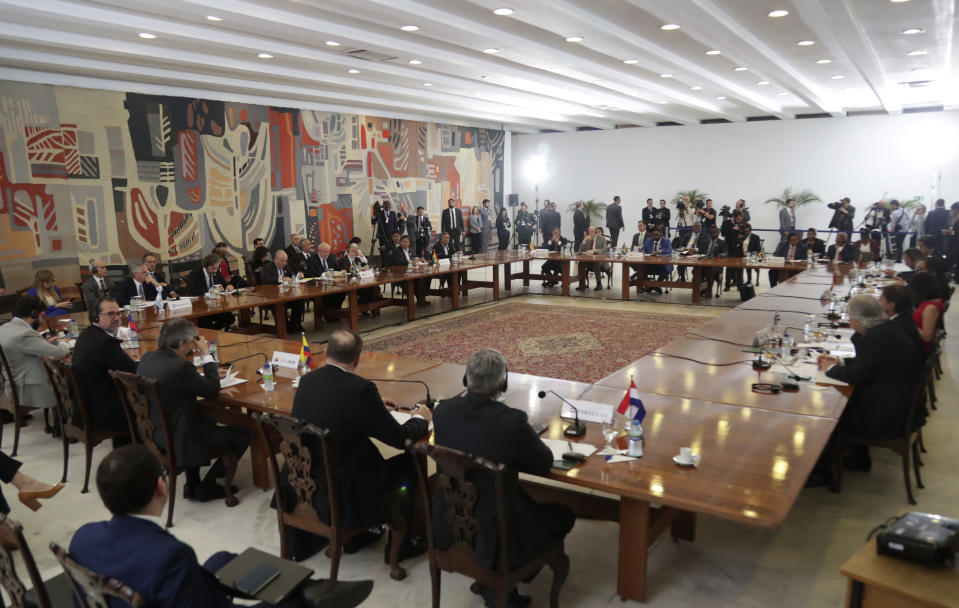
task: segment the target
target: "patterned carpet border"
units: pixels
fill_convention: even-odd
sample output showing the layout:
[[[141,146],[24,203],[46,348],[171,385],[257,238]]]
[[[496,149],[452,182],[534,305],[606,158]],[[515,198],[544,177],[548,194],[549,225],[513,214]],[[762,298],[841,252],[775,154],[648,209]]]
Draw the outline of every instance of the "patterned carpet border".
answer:
[[[483,347],[495,348],[504,354],[512,371],[582,382],[594,382],[659,348],[676,337],[709,321],[711,317],[633,312],[549,305],[505,303],[454,318],[440,320],[419,327],[402,330],[388,336],[366,341],[365,349],[465,364],[470,354]]]

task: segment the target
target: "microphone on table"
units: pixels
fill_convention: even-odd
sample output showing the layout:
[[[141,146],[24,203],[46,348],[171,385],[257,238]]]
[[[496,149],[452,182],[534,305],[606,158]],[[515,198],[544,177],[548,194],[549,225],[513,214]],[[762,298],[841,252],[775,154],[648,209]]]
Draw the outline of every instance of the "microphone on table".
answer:
[[[564,430],[564,435],[572,437],[578,437],[583,436],[586,432],[586,425],[580,422],[578,415],[578,408],[570,402],[552,390],[546,391],[541,390],[538,394],[539,398],[542,399],[546,397],[547,393],[551,393],[563,402],[571,407],[574,413],[574,422],[566,427]]]
[[[803,376],[796,373],[790,368],[786,364],[782,357],[778,354],[773,351],[771,351],[777,361],[788,373],[787,378],[799,381],[807,380],[811,380],[812,378],[808,376]]]
[[[403,379],[366,378],[366,379],[375,382],[385,382],[408,383],[412,383],[421,384],[426,390],[426,399],[425,404],[428,409],[432,410],[436,404],[436,400],[432,399],[429,387],[425,382],[419,380]],[[399,409],[403,409],[410,410],[415,408],[405,407],[399,407]]]
[[[261,352],[256,352],[243,356],[239,357],[229,361],[223,362],[218,362],[218,367],[228,367],[237,362],[247,359],[255,357],[262,357],[264,361],[264,366],[269,363],[269,360],[265,354]],[[256,373],[260,373],[259,368]]]

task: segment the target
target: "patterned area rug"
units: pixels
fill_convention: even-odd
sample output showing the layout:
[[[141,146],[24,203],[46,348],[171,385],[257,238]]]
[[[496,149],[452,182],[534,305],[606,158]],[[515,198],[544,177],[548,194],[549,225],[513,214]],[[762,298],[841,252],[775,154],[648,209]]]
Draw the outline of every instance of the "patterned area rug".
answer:
[[[684,332],[703,325],[711,317],[626,312],[563,306],[506,303],[453,319],[443,320],[366,342],[365,349],[465,364],[471,353],[482,347],[495,348],[504,354],[512,371],[583,382],[597,381],[625,365],[657,349]]]

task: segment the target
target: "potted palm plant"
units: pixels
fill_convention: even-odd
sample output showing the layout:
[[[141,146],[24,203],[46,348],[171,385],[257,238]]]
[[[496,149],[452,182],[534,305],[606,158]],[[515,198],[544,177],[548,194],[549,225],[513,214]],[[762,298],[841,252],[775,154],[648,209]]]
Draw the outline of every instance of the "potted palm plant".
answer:
[[[569,204],[568,208],[570,213],[575,212],[576,208],[579,203],[583,203],[584,207],[583,211],[589,225],[593,225],[595,217],[597,222],[604,220],[604,214],[608,203],[596,201],[593,199],[586,201],[577,201]]]
[[[823,202],[816,194],[809,190],[801,190],[795,191],[791,188],[787,187],[780,195],[766,200],[765,203],[774,203],[781,207],[785,207],[787,200],[793,200],[795,208],[814,202]]]
[[[688,221],[687,216],[692,214],[697,201],[704,201],[709,197],[708,193],[694,189],[680,190],[672,200],[672,204],[676,205],[678,212],[677,222],[679,226],[685,226]],[[688,197],[691,207],[687,208],[685,202],[685,197]]]

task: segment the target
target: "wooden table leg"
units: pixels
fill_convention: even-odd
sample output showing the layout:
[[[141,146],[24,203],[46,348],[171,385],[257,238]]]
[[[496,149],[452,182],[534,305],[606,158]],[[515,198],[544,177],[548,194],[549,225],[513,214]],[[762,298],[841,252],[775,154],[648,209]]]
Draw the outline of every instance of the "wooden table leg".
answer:
[[[287,337],[286,324],[286,305],[282,302],[274,304],[274,318],[276,326],[276,330],[278,339],[284,339]]]
[[[687,511],[681,511],[676,517],[671,526],[671,536],[675,539],[688,541],[692,542],[695,541],[696,519],[696,513]]]
[[[702,267],[698,266],[694,266],[692,269],[692,280],[693,284],[692,295],[692,303],[699,303],[701,294],[700,294],[702,279]]]
[[[628,599],[644,603],[646,596],[646,577],[648,548],[647,537],[651,523],[649,502],[623,497],[620,501],[619,522],[619,543],[617,593],[623,600]]]
[[[503,265],[504,267],[504,288],[506,292],[511,292],[512,273],[511,272],[511,263],[507,263]]]
[[[314,308],[313,312],[314,320],[314,325],[315,329],[320,329],[323,325],[323,311],[322,298],[318,297],[313,299]]]
[[[358,291],[354,289],[349,290],[348,302],[350,327],[354,332],[358,332],[358,319],[359,315],[358,308]]]
[[[269,447],[262,433],[259,429],[254,429],[253,436],[250,448],[251,463],[253,482],[256,487],[264,490],[268,490],[272,488],[272,481],[269,472]]]
[[[499,278],[499,265],[493,265],[493,299],[497,301],[500,297]]]
[[[239,315],[239,326],[244,327],[250,325],[250,311],[247,307],[238,311]]]
[[[529,287],[530,283],[529,277],[530,271],[530,260],[527,259],[523,261],[523,287]]]
[[[410,279],[406,281],[407,303],[407,317],[409,321],[415,320],[415,302],[414,297],[415,279]]]
[[[785,267],[778,270],[779,283],[785,282],[789,278],[789,274],[786,268]]]
[[[450,279],[452,286],[451,290],[452,294],[452,309],[456,311],[459,307],[460,285],[460,273],[457,271],[453,271],[450,276]]]
[[[562,286],[562,290],[561,292],[563,296],[570,296],[570,283],[571,261],[563,259],[561,263]]]
[[[622,270],[621,292],[621,296],[624,301],[628,301],[630,297],[629,295],[630,281],[630,272],[631,268],[629,264],[624,263],[620,265]]]

